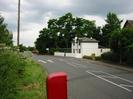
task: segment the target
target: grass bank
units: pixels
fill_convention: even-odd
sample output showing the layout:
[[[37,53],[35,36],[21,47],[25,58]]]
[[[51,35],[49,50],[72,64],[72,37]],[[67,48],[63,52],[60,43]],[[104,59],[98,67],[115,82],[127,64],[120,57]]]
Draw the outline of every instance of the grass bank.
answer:
[[[40,65],[36,63],[32,60],[31,59],[27,59],[26,62],[27,63],[25,67],[24,76],[21,81],[18,85],[19,90],[20,89],[18,94],[17,99],[46,99],[46,79],[47,75],[46,71],[44,71]]]
[[[31,58],[27,58],[22,55],[18,52],[10,50],[0,50],[0,85],[0,99],[46,99],[46,82],[47,72],[43,69],[42,68],[38,63],[34,62]]]

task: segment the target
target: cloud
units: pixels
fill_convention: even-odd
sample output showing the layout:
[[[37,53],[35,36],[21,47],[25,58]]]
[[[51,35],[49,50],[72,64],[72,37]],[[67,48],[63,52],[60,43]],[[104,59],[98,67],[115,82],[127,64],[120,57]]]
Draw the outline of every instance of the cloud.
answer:
[[[28,45],[32,45],[33,46],[35,41],[39,34],[39,31],[43,28],[47,26],[47,24],[48,20],[52,18],[56,18],[63,15],[68,12],[72,12],[74,16],[77,16],[82,17],[86,19],[92,20],[96,20],[96,25],[99,26],[103,26],[105,23],[104,19],[105,19],[107,13],[110,12],[115,12],[120,18],[124,20],[123,25],[126,19],[133,19],[133,4],[132,0],[21,0],[21,29],[20,34],[21,32],[20,42],[28,46]],[[0,13],[4,16],[6,24],[7,22],[8,24],[9,29],[13,32],[15,44],[16,44],[16,40],[17,20],[17,8],[18,0],[0,0]]]
[[[105,21],[102,17],[98,16],[88,15],[84,15],[81,17],[85,18],[83,19],[94,20],[97,26],[103,26],[106,22]]]
[[[111,11],[112,12],[114,12],[118,14],[128,13],[132,12],[133,8],[133,4],[132,0],[74,0],[75,2],[76,7],[74,8],[73,8],[76,13],[82,14],[97,15],[105,16],[107,13]]]

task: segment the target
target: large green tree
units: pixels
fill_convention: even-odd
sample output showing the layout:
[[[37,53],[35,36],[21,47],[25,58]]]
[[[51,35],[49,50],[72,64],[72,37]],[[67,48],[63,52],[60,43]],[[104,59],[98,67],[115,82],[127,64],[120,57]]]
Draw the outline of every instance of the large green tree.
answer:
[[[96,27],[95,22],[96,21],[90,21],[82,18],[74,17],[73,16],[71,13],[68,13],[56,19],[50,19],[48,22],[48,28],[44,28],[44,29],[40,31],[39,39],[38,37],[37,40],[35,44],[37,49],[39,50],[41,50],[39,49],[44,50],[48,47],[49,48],[69,48],[71,47],[71,43],[73,39],[75,36],[80,37],[96,37],[98,38],[99,33],[97,33],[99,29],[99,28]],[[49,45],[50,43],[50,47]]]
[[[110,46],[113,52],[114,53],[118,55],[119,57],[119,62],[122,63],[124,61],[125,62],[131,59],[129,57],[133,55],[133,28],[125,28],[121,30],[117,30],[113,32],[112,33],[110,39]]]
[[[45,53],[46,52],[46,48],[48,48],[54,44],[51,43],[51,39],[52,39],[49,35],[49,30],[45,28],[44,29],[40,31],[39,37],[37,39],[35,43],[36,49],[41,53]]]
[[[10,31],[9,33],[9,29],[8,31],[7,26],[4,22],[4,18],[0,15],[0,43],[3,43],[7,45],[12,45],[12,35]]]
[[[102,37],[102,43],[101,44],[106,47],[110,47],[109,40],[113,31],[118,31],[122,28],[121,27],[122,20],[119,19],[115,13],[108,12],[110,13],[107,14],[107,18],[106,21],[105,19],[106,23],[102,29],[102,35],[103,39]]]

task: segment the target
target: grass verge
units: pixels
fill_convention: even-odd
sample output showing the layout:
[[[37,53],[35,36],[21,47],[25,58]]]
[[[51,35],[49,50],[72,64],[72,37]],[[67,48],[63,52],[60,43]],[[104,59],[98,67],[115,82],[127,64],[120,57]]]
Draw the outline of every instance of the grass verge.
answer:
[[[31,59],[27,59],[26,62],[27,63],[25,67],[24,76],[18,85],[18,88],[20,89],[19,91],[19,95],[18,93],[17,99],[46,99],[46,79],[47,75],[46,71],[44,71],[40,65],[36,63],[32,60]]]
[[[38,63],[34,62],[31,58],[27,58],[19,53],[19,52],[11,50],[2,49],[1,51],[0,49],[0,99],[46,99],[46,81],[47,73]]]

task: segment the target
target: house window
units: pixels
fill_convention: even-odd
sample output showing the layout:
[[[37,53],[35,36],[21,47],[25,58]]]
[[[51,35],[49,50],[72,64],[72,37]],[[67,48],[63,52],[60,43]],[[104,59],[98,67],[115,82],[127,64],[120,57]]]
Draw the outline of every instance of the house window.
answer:
[[[80,47],[80,43],[79,41],[79,45]]]
[[[79,53],[81,53],[81,49],[79,49]]]
[[[73,53],[75,53],[75,49],[73,49]]]

